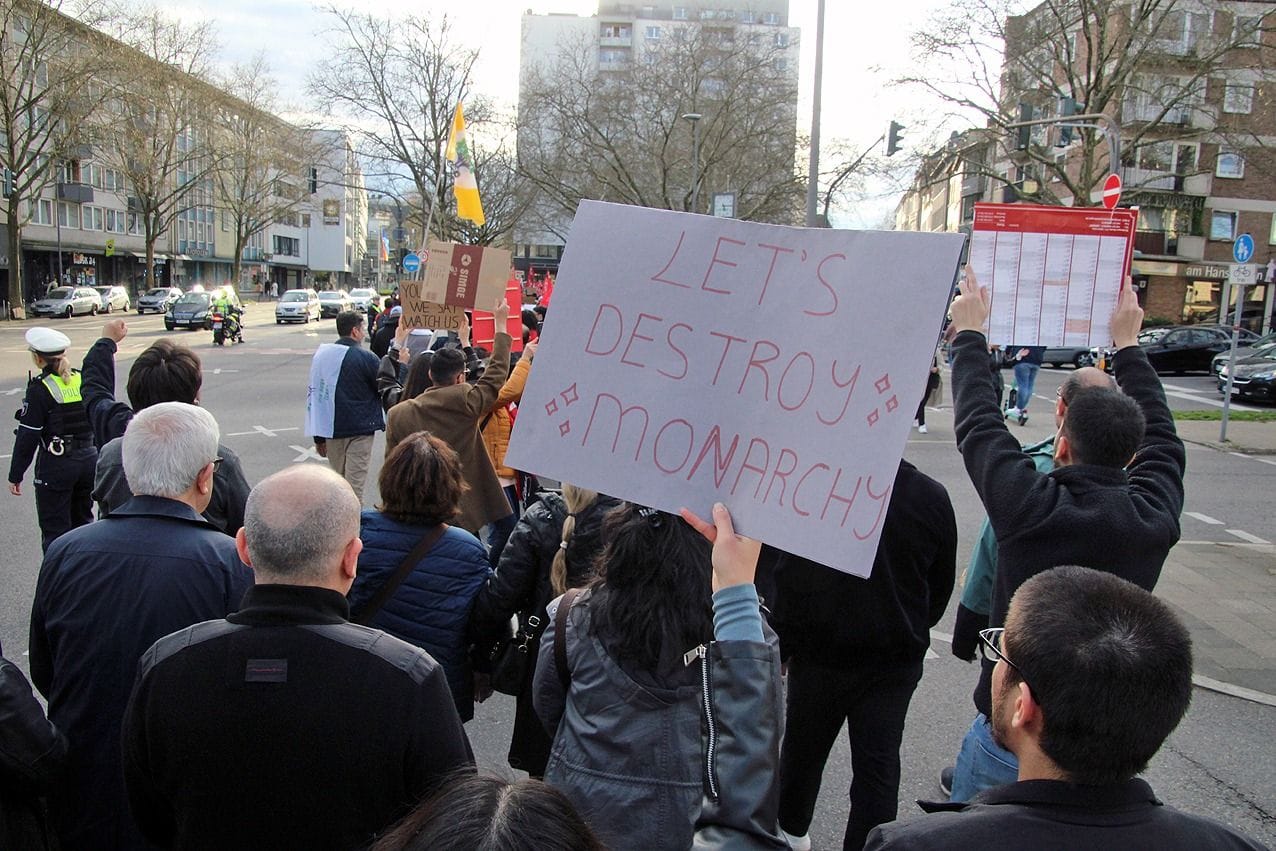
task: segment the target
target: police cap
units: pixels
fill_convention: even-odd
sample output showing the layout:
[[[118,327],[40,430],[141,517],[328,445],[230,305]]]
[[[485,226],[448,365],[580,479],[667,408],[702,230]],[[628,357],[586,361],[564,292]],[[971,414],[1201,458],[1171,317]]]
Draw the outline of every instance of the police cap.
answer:
[[[38,354],[51,356],[63,354],[70,344],[70,339],[62,332],[46,327],[36,327],[26,331],[25,340],[30,350]]]

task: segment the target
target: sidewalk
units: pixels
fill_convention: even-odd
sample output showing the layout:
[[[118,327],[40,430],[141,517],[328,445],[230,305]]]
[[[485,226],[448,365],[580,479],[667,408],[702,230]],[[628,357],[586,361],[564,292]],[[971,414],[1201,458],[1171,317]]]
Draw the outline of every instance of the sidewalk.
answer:
[[[1276,455],[1276,422],[1262,422],[1230,421],[1228,425],[1226,443],[1219,442],[1221,423],[1217,421],[1198,421],[1176,420],[1176,428],[1182,441],[1208,446],[1223,451],[1239,452],[1260,455]]]

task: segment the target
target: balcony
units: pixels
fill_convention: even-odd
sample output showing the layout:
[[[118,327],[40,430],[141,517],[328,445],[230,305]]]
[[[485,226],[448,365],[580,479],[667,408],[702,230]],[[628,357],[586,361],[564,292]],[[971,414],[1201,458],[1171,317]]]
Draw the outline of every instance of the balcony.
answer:
[[[1136,254],[1155,256],[1177,256],[1178,234],[1161,231],[1140,231],[1135,232],[1134,249]]]
[[[961,195],[964,197],[974,195],[982,196],[986,190],[987,180],[986,176],[981,174],[968,175],[963,176],[961,187]]]

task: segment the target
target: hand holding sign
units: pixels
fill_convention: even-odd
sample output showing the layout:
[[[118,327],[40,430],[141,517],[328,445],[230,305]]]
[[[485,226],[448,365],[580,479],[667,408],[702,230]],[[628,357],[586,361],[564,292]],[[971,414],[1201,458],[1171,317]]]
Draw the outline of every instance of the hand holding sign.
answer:
[[[712,544],[712,589],[715,593],[723,588],[753,582],[761,545],[759,541],[735,534],[729,511],[721,502],[713,505],[713,523],[707,522],[686,507],[679,510],[682,518]]]
[[[989,307],[987,289],[978,284],[973,268],[968,264],[960,289],[960,293],[951,305],[952,324],[958,333],[966,330],[983,331],[988,319]]]
[[[1115,348],[1120,349],[1137,345],[1137,336],[1142,326],[1144,311],[1139,305],[1130,276],[1126,276],[1118,298],[1117,305],[1110,322]]]

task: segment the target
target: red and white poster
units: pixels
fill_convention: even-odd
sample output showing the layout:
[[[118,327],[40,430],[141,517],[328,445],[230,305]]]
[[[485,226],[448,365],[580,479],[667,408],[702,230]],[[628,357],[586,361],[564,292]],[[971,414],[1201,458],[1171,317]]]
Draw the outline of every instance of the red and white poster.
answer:
[[[1111,344],[1109,322],[1124,278],[1130,269],[1138,209],[1079,208],[1041,205],[976,203],[969,262],[978,280],[990,293],[989,342],[1003,345],[1086,346]]]

